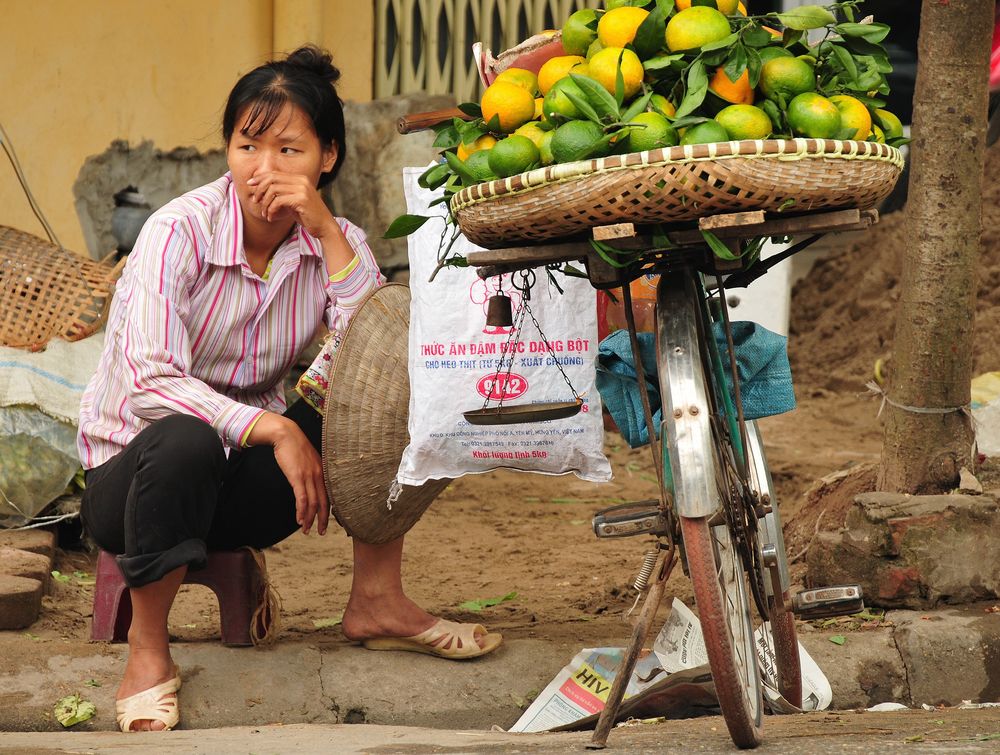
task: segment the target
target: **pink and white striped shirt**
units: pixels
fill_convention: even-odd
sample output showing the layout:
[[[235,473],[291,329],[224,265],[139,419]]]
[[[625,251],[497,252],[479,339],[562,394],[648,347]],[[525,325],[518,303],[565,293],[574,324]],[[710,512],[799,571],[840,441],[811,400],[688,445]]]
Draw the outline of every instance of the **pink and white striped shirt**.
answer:
[[[319,241],[297,226],[276,251],[266,281],[251,270],[242,251],[243,214],[229,173],[176,199],[159,209],[144,225],[115,290],[106,330],[106,341],[99,365],[82,398],[77,446],[83,466],[89,470],[110,459],[151,422],[176,413],[193,414],[212,425],[227,446],[235,448],[258,417],[266,410],[280,413],[286,409],[282,381],[322,321],[331,330],[342,331],[363,296],[385,282],[360,228],[341,218],[336,218],[356,256],[343,275],[329,276]]]

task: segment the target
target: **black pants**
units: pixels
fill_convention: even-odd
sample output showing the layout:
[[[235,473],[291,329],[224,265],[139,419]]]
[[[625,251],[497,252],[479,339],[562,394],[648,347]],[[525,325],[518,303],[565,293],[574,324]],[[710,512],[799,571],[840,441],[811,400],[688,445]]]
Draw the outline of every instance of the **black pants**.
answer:
[[[245,546],[261,549],[281,541],[297,530],[294,492],[277,463],[271,446],[266,445],[231,451],[227,459],[220,437],[210,425],[190,415],[175,414],[155,422],[135,436],[118,455],[87,472],[81,512],[84,528],[102,549],[114,553],[127,585],[136,588],[156,581],[183,564],[195,569],[205,567],[208,550],[227,550]],[[322,416],[303,401],[296,401],[284,415],[297,423],[317,450],[321,450]]]

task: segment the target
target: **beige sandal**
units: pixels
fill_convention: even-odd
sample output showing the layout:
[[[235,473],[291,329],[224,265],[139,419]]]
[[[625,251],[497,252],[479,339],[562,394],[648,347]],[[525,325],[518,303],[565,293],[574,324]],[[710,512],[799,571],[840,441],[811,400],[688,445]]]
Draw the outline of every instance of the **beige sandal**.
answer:
[[[179,722],[178,693],[181,686],[181,681],[178,670],[177,675],[165,682],[126,698],[116,701],[116,720],[121,731],[127,733],[132,732],[132,724],[137,721],[146,720],[163,722],[165,730],[172,730]]]
[[[361,641],[364,647],[371,650],[400,650],[417,652],[450,659],[466,659],[479,657],[495,650],[502,642],[502,635],[498,633],[488,633],[483,625],[458,623],[439,618],[434,625],[417,635],[399,638],[374,638]],[[477,642],[477,635],[482,636],[483,642],[482,648]]]

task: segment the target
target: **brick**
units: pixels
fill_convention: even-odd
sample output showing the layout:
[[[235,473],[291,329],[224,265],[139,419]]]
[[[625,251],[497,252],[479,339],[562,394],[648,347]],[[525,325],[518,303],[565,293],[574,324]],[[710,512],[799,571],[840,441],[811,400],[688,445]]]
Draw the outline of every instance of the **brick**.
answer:
[[[43,554],[53,559],[56,546],[56,537],[54,531],[37,528],[28,530],[6,530],[0,529],[0,548],[7,547]]]
[[[0,574],[4,575],[25,577],[38,580],[47,587],[52,566],[51,559],[46,555],[8,547],[0,547]]]
[[[1000,530],[1000,502],[992,495],[950,495],[920,496],[880,493],[866,493],[857,496],[845,520],[845,528],[838,533],[821,533],[807,553],[808,583],[817,586],[852,582],[861,584],[868,604],[891,608],[927,609],[942,604],[960,604],[1000,598],[1000,540],[989,535]]]
[[[40,611],[43,588],[41,581],[18,576],[0,575],[0,630],[22,629],[28,627],[37,619]]]

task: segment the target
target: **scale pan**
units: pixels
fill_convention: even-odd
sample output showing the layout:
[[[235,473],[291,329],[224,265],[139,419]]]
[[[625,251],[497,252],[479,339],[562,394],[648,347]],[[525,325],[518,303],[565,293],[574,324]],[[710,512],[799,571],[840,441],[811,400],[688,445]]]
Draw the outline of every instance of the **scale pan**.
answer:
[[[464,412],[463,415],[470,424],[479,425],[498,425],[539,422],[567,418],[575,415],[580,412],[582,405],[581,400],[566,402],[555,402],[501,406]]]

